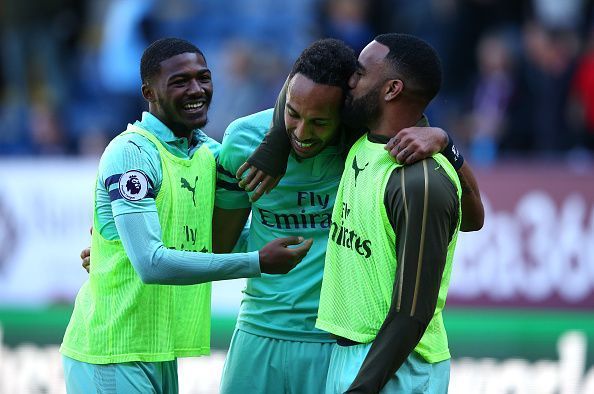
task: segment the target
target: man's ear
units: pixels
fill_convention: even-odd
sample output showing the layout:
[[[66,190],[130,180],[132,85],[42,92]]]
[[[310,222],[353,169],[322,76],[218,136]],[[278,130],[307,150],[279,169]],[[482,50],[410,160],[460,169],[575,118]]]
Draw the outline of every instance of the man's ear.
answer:
[[[385,90],[384,99],[386,101],[391,101],[399,97],[402,93],[404,89],[404,84],[402,80],[398,79],[388,80]]]
[[[152,103],[156,101],[156,97],[154,91],[148,82],[146,82],[142,84],[141,89],[143,97],[150,103]]]

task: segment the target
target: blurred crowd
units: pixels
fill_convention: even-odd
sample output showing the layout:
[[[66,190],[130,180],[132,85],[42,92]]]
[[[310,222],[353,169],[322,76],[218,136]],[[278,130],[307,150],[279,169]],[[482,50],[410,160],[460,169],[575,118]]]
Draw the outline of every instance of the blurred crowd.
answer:
[[[426,39],[438,50],[444,65],[444,87],[429,109],[430,122],[449,131],[473,163],[486,166],[509,157],[594,157],[594,13],[593,0],[169,0],[3,0],[0,4],[0,155],[99,155],[108,141],[136,119],[146,106],[140,94],[139,60],[145,46],[163,36],[183,37],[195,43],[204,52],[213,74],[215,92],[206,131],[219,140],[228,124],[235,118],[272,106],[294,59],[310,42],[320,37],[339,37],[359,52],[378,33],[392,31],[410,33]]]

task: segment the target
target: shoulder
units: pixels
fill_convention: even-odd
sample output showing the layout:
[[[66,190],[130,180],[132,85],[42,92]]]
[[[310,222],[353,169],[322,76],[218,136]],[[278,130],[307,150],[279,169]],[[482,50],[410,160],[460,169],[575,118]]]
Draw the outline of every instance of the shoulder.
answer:
[[[233,172],[247,160],[252,153],[261,142],[269,129],[272,119],[273,110],[270,109],[250,115],[238,119],[232,122],[226,129],[221,146],[219,157],[220,163],[228,170]]]
[[[231,143],[236,143],[242,141],[255,144],[256,142],[259,144],[270,127],[273,116],[273,109],[268,109],[263,111],[239,118],[230,123],[224,134],[223,141],[223,145]]]
[[[456,187],[440,164],[432,158],[428,158],[413,164],[405,166],[400,168],[400,185],[404,188],[403,192],[407,194],[407,198],[426,198],[429,205],[444,206],[449,206],[453,202],[457,201],[457,196]]]
[[[136,148],[136,151],[149,150],[157,150],[156,146],[152,142],[142,135],[135,133],[122,133],[115,137],[108,145],[106,149],[104,154],[122,154],[123,152],[132,151]]]
[[[121,134],[113,139],[106,148],[101,158],[99,165],[99,177],[102,179],[110,177],[117,174],[122,174],[134,170],[141,171],[147,174],[153,174],[155,169],[160,161],[158,151],[154,144],[144,137],[135,133]]]
[[[221,148],[221,143],[210,137],[203,132],[201,131],[199,138],[203,146],[204,146],[212,153],[215,158],[218,158]]]
[[[459,202],[456,187],[446,173],[432,157],[413,164],[396,168],[392,173],[385,189],[384,202],[392,226],[399,222],[402,214],[418,219],[427,216],[432,224],[436,220],[447,220],[451,223],[456,223],[458,216],[458,210]],[[436,226],[433,230],[438,230],[440,226]]]

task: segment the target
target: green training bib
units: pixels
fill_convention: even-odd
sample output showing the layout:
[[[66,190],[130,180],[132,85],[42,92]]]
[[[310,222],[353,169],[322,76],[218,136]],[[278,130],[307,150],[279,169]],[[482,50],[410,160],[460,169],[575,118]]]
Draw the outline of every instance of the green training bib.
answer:
[[[94,231],[92,238],[92,266],[89,278],[82,287],[76,299],[74,310],[60,350],[64,355],[80,361],[97,364],[118,363],[133,361],[156,362],[172,360],[177,357],[197,356],[208,354],[210,349],[210,303],[211,283],[187,286],[153,285],[143,284],[126,255],[120,240],[109,241],[103,238],[98,231]],[[206,146],[199,148],[190,159],[179,158],[169,153],[158,139],[146,130],[130,125],[124,133],[138,133],[152,142],[158,149],[162,165],[163,181],[155,200],[162,232],[163,243],[166,247],[181,250],[204,252],[211,252],[212,224],[215,184],[215,158]]]
[[[352,147],[347,158],[333,212],[316,327],[357,342],[368,343],[374,340],[385,319],[390,308],[398,262],[394,245],[397,237],[389,221],[384,204],[385,188],[394,169],[403,166],[393,161],[381,144],[371,143],[364,134]],[[435,312],[424,335],[415,350],[429,362],[437,362],[449,358],[447,338],[440,312],[445,304],[457,234],[457,229],[448,247],[448,252]],[[432,157],[443,167],[457,189],[458,199],[461,194],[460,182],[455,171],[443,155],[437,154]]]

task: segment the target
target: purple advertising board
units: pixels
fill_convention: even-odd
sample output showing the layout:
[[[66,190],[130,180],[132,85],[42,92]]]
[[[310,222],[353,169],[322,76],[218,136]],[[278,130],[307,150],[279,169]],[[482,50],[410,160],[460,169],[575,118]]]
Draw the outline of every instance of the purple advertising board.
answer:
[[[577,170],[566,166],[540,165],[507,165],[487,170],[476,171],[485,207],[485,226],[480,232],[460,234],[448,300],[448,306],[470,306],[514,308],[542,308],[590,310],[594,309],[594,168]]]

